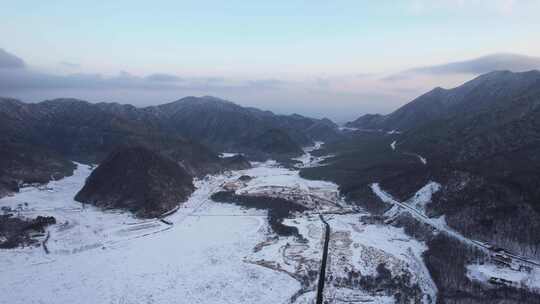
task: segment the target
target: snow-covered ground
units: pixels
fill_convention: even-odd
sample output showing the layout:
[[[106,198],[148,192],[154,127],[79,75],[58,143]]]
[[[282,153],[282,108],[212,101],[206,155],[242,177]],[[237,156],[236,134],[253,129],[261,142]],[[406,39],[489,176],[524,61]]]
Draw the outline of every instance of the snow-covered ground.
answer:
[[[292,159],[300,162],[294,166],[298,168],[314,167],[320,166],[324,165],[320,163],[329,158],[334,157],[334,155],[314,156],[310,153],[321,148],[324,144],[324,142],[318,141],[312,146],[306,147],[303,149],[304,153],[302,156],[297,157]]]
[[[409,199],[409,200],[405,203],[422,212],[425,216],[426,212],[426,205],[432,202],[432,195],[440,190],[441,186],[438,182],[430,181],[426,185],[416,192],[414,196]]]
[[[540,271],[537,267],[532,269],[531,273],[513,270],[509,268],[499,266],[489,263],[483,264],[472,264],[467,266],[467,276],[469,279],[479,281],[487,284],[491,278],[497,278],[507,280],[509,284],[518,287],[524,286],[531,290],[535,290],[537,293],[540,292]]]
[[[406,152],[404,154],[416,157],[423,165],[427,165],[427,159],[419,154]],[[390,147],[393,151],[397,151],[396,150],[397,141],[395,140],[391,142]],[[389,134],[400,134],[400,132],[393,130],[395,131],[391,131],[387,133]]]
[[[279,166],[273,162],[267,162],[250,169],[240,171],[236,174],[247,175],[253,177],[250,181],[243,183],[238,183],[236,190],[236,194],[260,196],[278,197],[294,201],[311,209],[317,208],[326,211],[339,209],[343,209],[344,202],[340,195],[337,184],[325,181],[307,180],[300,177],[298,170],[290,170]]]
[[[426,205],[430,203],[433,194],[441,189],[441,185],[435,182],[431,181],[415,193],[415,195],[405,202],[399,202],[381,188],[379,184],[375,183],[371,185],[372,191],[383,201],[395,205],[384,214],[389,218],[393,218],[401,212],[407,212],[413,217],[420,221],[425,223],[436,229],[437,232],[442,232],[451,237],[455,238],[463,243],[476,248],[493,257],[497,252],[489,250],[490,246],[484,243],[469,239],[448,226],[445,220],[444,215],[438,218],[431,218],[426,215]],[[531,268],[531,272],[514,270],[508,267],[501,267],[489,262],[482,264],[473,264],[468,266],[468,271],[467,276],[471,279],[487,283],[490,278],[495,278],[507,280],[509,284],[518,287],[526,287],[540,293],[540,267],[534,264],[536,261],[513,255],[507,253],[503,253],[518,264],[522,264]],[[531,264],[525,261],[531,261]]]
[[[81,187],[91,168],[80,164],[73,176],[49,184],[50,191],[33,188],[24,189],[21,193],[0,200],[0,205],[16,207],[20,204],[29,203],[20,214],[27,216],[52,215],[57,218],[58,224],[50,227],[49,254],[39,247],[31,247],[0,251],[0,295],[9,303],[219,303],[286,303],[301,287],[300,283],[288,274],[247,262],[256,246],[267,239],[269,231],[265,211],[245,210],[233,205],[213,203],[207,197],[229,178],[223,175],[196,182],[198,188],[190,199],[174,214],[166,219],[174,224],[168,225],[156,220],[139,220],[124,212],[106,212],[90,206],[85,207],[71,199]],[[276,260],[283,257],[275,256]]]
[[[423,187],[411,198],[404,203],[397,200],[388,193],[382,189],[378,183],[371,184],[372,191],[384,202],[395,205],[385,213],[385,216],[392,218],[402,212],[407,212],[414,218],[431,226],[436,229],[437,232],[442,232],[468,245],[476,247],[481,250],[486,251],[488,249],[484,246],[479,246],[477,242],[467,238],[458,232],[448,226],[445,220],[444,215],[438,218],[434,218],[428,217],[425,213],[425,207],[431,200],[432,194],[440,189],[440,185],[434,182],[430,182]],[[420,206],[419,210],[416,206]]]
[[[368,276],[377,277],[377,267],[383,263],[390,271],[393,277],[404,275],[411,277],[407,283],[411,286],[418,284],[423,295],[422,303],[435,303],[437,289],[422,259],[422,254],[427,248],[424,244],[406,235],[403,229],[387,225],[366,224],[361,221],[358,214],[328,216],[327,220],[332,229],[330,241],[329,258],[327,269],[327,283],[325,289],[325,298],[332,303],[369,302],[380,303],[393,303],[395,299],[392,294],[378,291],[369,291],[363,290],[358,282],[361,276]],[[350,274],[357,273],[356,277]]]
[[[232,153],[224,152],[222,153],[221,154],[220,152],[219,157],[224,158],[233,157],[241,153]]]
[[[335,285],[337,278],[348,276],[350,270],[359,271],[362,276],[375,275],[377,265],[385,263],[393,275],[410,274],[410,284],[419,284],[425,302],[436,297],[436,289],[421,258],[425,245],[407,236],[401,228],[364,223],[359,220],[366,213],[359,213],[341,198],[336,184],[302,179],[297,171],[281,167],[275,162],[254,163],[253,168],[208,177],[194,181],[197,189],[178,210],[161,221],[135,218],[128,212],[103,210],[76,202],[72,199],[92,169],[79,163],[74,175],[39,188],[29,187],[14,195],[0,199],[0,206],[9,206],[21,216],[53,215],[58,223],[49,227],[48,254],[39,246],[0,251],[0,301],[6,299],[8,303],[289,303],[314,303],[322,255],[324,229],[318,213],[323,213],[331,228],[330,246],[325,297],[335,302],[368,301],[375,303],[391,303],[395,300],[392,295],[363,290],[357,286]],[[217,203],[210,200],[212,194],[230,186],[239,194],[280,197],[296,201],[311,209],[283,222],[297,228],[302,238],[277,236],[269,227],[266,211],[242,208],[231,204]],[[423,188],[410,204],[419,207],[424,206],[438,186],[431,184]],[[316,158],[303,156],[300,160],[305,167],[319,165]],[[374,191],[389,200],[393,199],[381,189],[374,186]],[[306,151],[306,155],[323,144],[319,143]],[[251,176],[249,180],[239,178],[245,175]]]
[[[341,131],[358,131],[359,129],[360,128],[348,127],[344,126],[340,126],[339,129]]]
[[[224,184],[236,182],[240,176],[247,175],[253,178],[238,190],[261,196],[273,188],[280,195],[298,194],[311,201],[337,202],[341,200],[336,185],[328,182],[304,180],[294,171],[280,167],[275,162],[255,163],[253,168],[204,178],[195,182],[197,190],[176,212],[166,217],[164,222],[156,219],[144,220],[133,217],[130,213],[116,210],[103,210],[76,202],[73,198],[91,172],[90,166],[79,164],[73,176],[52,182],[41,188],[29,187],[14,195],[0,199],[0,206],[10,206],[20,216],[34,217],[40,215],[51,215],[57,219],[57,224],[49,227],[48,254],[40,247],[28,247],[11,250],[0,250],[0,295],[11,303],[254,303],[309,303],[313,301],[322,254],[323,228],[318,216],[309,212],[284,221],[286,225],[297,227],[302,238],[276,236],[269,228],[266,211],[242,208],[231,204],[216,203],[210,200],[210,195],[223,189]]]

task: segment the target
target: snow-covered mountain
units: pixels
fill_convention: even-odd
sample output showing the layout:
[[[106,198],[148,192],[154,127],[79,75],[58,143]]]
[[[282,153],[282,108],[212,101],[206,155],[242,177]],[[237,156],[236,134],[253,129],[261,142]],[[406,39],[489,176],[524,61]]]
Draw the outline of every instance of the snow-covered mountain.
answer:
[[[72,303],[168,303],[172,302],[209,303],[537,303],[540,292],[540,191],[540,72],[490,72],[454,89],[434,89],[389,115],[368,115],[340,130],[332,122],[295,115],[281,115],[246,107],[213,97],[189,97],[167,104],[143,108],[109,103],[94,104],[65,98],[31,105],[8,99],[0,100],[0,195],[0,275],[0,295],[11,303],[47,302]],[[67,160],[99,163],[98,167]]]

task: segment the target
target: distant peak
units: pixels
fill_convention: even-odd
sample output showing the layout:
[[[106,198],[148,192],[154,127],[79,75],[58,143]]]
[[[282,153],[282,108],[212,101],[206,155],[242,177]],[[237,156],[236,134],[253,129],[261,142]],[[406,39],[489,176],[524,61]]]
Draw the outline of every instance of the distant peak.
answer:
[[[213,96],[206,95],[204,96],[199,96],[201,97],[194,96],[190,96],[184,97],[174,102],[213,102],[228,103],[232,104],[234,103],[227,100]]]
[[[206,96],[201,96],[200,99],[212,100],[219,101],[228,101],[221,98],[209,95],[204,95]]]
[[[427,95],[440,94],[447,91],[448,90],[439,86],[438,86],[434,88],[430,91],[425,94]]]
[[[42,103],[47,104],[91,104],[87,101],[74,98],[55,98],[57,99],[52,99],[43,101]]]
[[[535,77],[540,77],[540,71],[536,70],[531,70],[520,72],[514,72],[507,70],[498,70],[490,72],[481,75],[470,81],[469,83],[479,83],[489,81],[505,81],[512,80],[527,79]]]

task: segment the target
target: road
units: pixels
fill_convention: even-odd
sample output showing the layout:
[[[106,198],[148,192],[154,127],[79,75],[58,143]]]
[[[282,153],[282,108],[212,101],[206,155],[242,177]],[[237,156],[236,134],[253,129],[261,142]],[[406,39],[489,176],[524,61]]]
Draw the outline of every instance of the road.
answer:
[[[372,190],[379,198],[385,202],[397,205],[406,210],[415,218],[431,226],[436,229],[445,233],[448,235],[457,239],[464,243],[468,244],[487,252],[491,252],[491,246],[468,238],[455,231],[443,223],[428,217],[422,212],[407,204],[394,199],[390,194],[381,189],[378,183],[375,183],[371,185]],[[536,266],[540,266],[540,262],[521,256],[510,253],[506,251],[504,253],[509,256],[516,259]]]
[[[329,242],[330,236],[330,225],[326,221],[322,215],[323,214],[318,214],[321,220],[325,226],[325,237],[323,250],[323,254],[322,258],[317,290],[317,297],[316,304],[323,304],[324,292],[325,279],[327,262]]]

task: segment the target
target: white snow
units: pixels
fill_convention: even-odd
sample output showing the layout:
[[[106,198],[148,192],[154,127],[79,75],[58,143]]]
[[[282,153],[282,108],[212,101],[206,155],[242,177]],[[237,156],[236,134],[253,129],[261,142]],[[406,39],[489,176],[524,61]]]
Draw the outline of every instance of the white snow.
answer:
[[[426,215],[425,210],[426,205],[431,201],[431,196],[442,187],[437,182],[430,182],[423,187],[410,199],[404,203],[397,200],[380,188],[379,184],[375,183],[371,185],[372,191],[383,201],[395,205],[384,214],[391,218],[396,216],[401,212],[407,212],[416,219],[425,223],[436,229],[437,232],[441,232],[460,241],[465,244],[472,246],[492,256],[493,252],[489,251],[489,245],[466,237],[448,226],[443,215],[437,218],[430,218]],[[473,265],[469,267],[469,277],[486,281],[492,276],[516,282],[521,282],[515,286],[529,286],[529,288],[536,288],[540,293],[540,267],[535,266],[536,261],[526,258],[507,254],[517,261],[521,259],[529,262],[522,262],[532,268],[531,274],[524,271],[518,271],[507,268],[499,268],[493,264]]]
[[[315,294],[316,280],[304,286],[299,284],[308,273],[318,272],[322,255],[322,224],[315,213],[305,212],[283,222],[287,225],[297,227],[303,239],[291,237],[277,237],[269,228],[266,211],[241,208],[232,204],[216,203],[210,200],[211,194],[221,190],[223,185],[238,181],[239,176],[248,175],[254,178],[240,187],[237,191],[254,195],[299,196],[312,207],[316,204],[323,210],[338,210],[342,202],[337,185],[329,182],[305,180],[299,176],[299,172],[279,167],[275,161],[255,163],[253,168],[204,178],[195,181],[196,191],[176,212],[165,218],[174,225],[168,225],[158,220],[144,220],[133,217],[130,213],[116,210],[105,211],[89,205],[85,206],[72,199],[81,188],[92,168],[79,164],[73,176],[52,182],[42,188],[29,187],[12,196],[0,199],[0,206],[10,206],[22,216],[53,215],[59,224],[48,227],[50,238],[48,242],[49,255],[39,246],[0,251],[0,293],[12,303],[37,303],[41,301],[59,303],[165,303],[180,299],[184,303],[217,303],[288,303],[293,295],[298,295],[296,303],[309,302]]]
[[[456,238],[462,242],[478,248],[482,250],[487,250],[485,247],[479,246],[476,242],[465,237],[458,232],[450,228],[446,223],[443,216],[436,218],[431,218],[426,215],[423,210],[415,208],[414,203],[425,207],[430,200],[434,190],[436,192],[439,188],[438,186],[430,182],[416,193],[409,201],[413,201],[413,204],[404,203],[395,199],[389,194],[382,189],[378,183],[371,184],[371,188],[374,194],[375,194],[384,202],[398,206],[398,210],[393,208],[386,212],[392,212],[393,217],[401,212],[408,212],[413,217],[420,221],[425,223],[436,229],[437,231],[441,231],[452,237]],[[386,213],[387,217],[392,214]],[[429,201],[426,200],[429,196]]]
[[[427,163],[427,159],[423,157],[420,155],[416,154],[416,155],[418,158],[422,163],[422,164],[426,165]]]
[[[487,284],[489,279],[493,277],[507,280],[512,282],[512,285],[517,287],[524,286],[532,290],[540,291],[540,271],[538,268],[534,268],[531,273],[517,271],[504,267],[499,267],[490,263],[483,264],[472,264],[467,266],[467,276],[469,279],[479,281]]]
[[[311,154],[311,152],[318,150],[325,144],[321,141],[318,141],[313,144],[315,145],[303,148],[304,154],[300,156],[292,159],[300,162],[299,164],[295,164],[295,168],[301,168],[314,167],[323,166],[322,162],[329,158],[334,157],[334,155],[330,155],[320,156],[316,157]]]
[[[285,225],[298,228],[300,234],[302,239],[291,237],[278,237],[274,235],[270,235],[263,241],[256,245],[252,253],[244,258],[245,262],[261,266],[282,273],[286,273],[291,277],[306,282],[304,278],[309,277],[309,273],[318,272],[321,264],[322,252],[322,240],[323,232],[322,225],[317,216],[313,215],[300,215],[292,219],[286,219],[284,222]],[[316,277],[303,287],[300,293],[309,293],[315,290],[318,281]]]
[[[301,284],[307,273],[318,272],[322,255],[323,229],[318,213],[350,212],[354,209],[346,204],[340,195],[337,185],[326,181],[314,181],[302,179],[297,171],[280,167],[273,160],[262,163],[255,163],[253,168],[207,177],[195,181],[197,191],[175,212],[165,218],[174,225],[168,225],[157,220],[143,220],[121,211],[107,211],[75,202],[73,198],[91,171],[90,167],[79,164],[73,176],[49,183],[45,188],[29,187],[14,195],[0,199],[0,206],[11,206],[21,216],[53,215],[59,223],[50,227],[49,254],[39,247],[29,247],[10,250],[0,250],[0,295],[11,303],[230,303],[289,303],[293,295],[297,296],[295,303],[314,303],[316,280]],[[332,229],[330,258],[328,271],[345,276],[343,265],[359,270],[364,275],[373,274],[380,261],[387,263],[394,275],[405,271],[411,273],[411,280],[418,283],[425,295],[435,299],[437,291],[421,258],[426,245],[407,236],[402,229],[383,225],[367,225],[359,221],[360,214],[325,214]],[[223,190],[223,185],[238,183],[237,193],[281,197],[294,200],[312,209],[283,222],[287,225],[297,227],[303,239],[276,236],[269,228],[266,211],[241,208],[233,204],[216,203],[210,200],[211,193]],[[327,287],[324,294],[339,303],[351,300],[394,303],[393,296],[366,294],[363,290]],[[435,183],[426,185],[409,204],[424,207],[438,188]],[[377,195],[395,205],[395,213],[404,207],[375,184],[371,187]],[[305,166],[317,165],[317,159],[310,157],[301,162]],[[434,225],[443,226],[444,219],[429,219]],[[238,177],[248,175],[253,178],[247,182],[238,182]],[[337,259],[337,255],[346,257],[344,262]],[[311,148],[320,148],[321,142]],[[422,210],[416,214],[422,216]]]
[[[440,184],[436,182],[431,181],[419,190],[408,200],[405,203],[420,211],[425,215],[426,210],[425,208],[427,204],[431,202],[433,194],[440,190],[441,186]]]
[[[311,209],[317,208],[326,211],[341,209],[345,203],[341,197],[337,185],[331,182],[315,180],[309,180],[301,178],[298,170],[290,170],[276,165],[275,162],[266,162],[252,168],[235,172],[236,176],[245,175],[255,177],[234,191],[238,194],[246,195],[278,197],[294,201]]]
[[[358,131],[359,129],[360,128],[348,127],[343,126],[339,127],[339,130],[342,131]]]
[[[246,210],[236,206],[211,202],[208,198],[212,192],[218,190],[221,183],[229,178],[224,175],[205,179],[196,182],[198,188],[189,200],[175,213],[166,219],[174,224],[167,225],[155,220],[141,220],[133,217],[128,213],[116,211],[103,211],[90,206],[83,209],[81,204],[73,201],[72,197],[82,186],[90,171],[90,167],[79,165],[73,176],[49,184],[50,191],[29,188],[20,193],[0,200],[0,205],[16,207],[25,202],[29,203],[20,213],[25,216],[54,215],[60,223],[49,228],[51,235],[48,245],[51,253],[47,255],[41,248],[31,247],[9,250],[0,250],[0,294],[11,303],[167,303],[180,299],[184,303],[226,303],[285,303],[300,289],[300,283],[287,274],[254,264],[245,260],[253,255],[253,248],[268,237],[266,213],[259,210]],[[268,260],[282,258],[269,256]]]
[[[326,298],[331,300],[333,304],[346,303],[359,303],[382,304],[391,304],[396,303],[394,296],[380,295],[371,295],[361,290],[345,288],[341,288],[337,289],[332,289],[326,294]]]
[[[224,158],[233,157],[240,154],[241,153],[233,153],[223,152],[218,155],[222,158]]]
[[[390,145],[391,149],[395,151],[396,147],[396,143],[398,143],[394,140]]]
[[[359,214],[350,214],[348,215],[336,215],[327,220],[332,229],[330,241],[329,260],[327,277],[331,275],[334,279],[347,277],[350,270],[359,271],[362,276],[371,275],[376,275],[376,269],[379,264],[384,263],[394,276],[407,272],[411,277],[411,285],[417,283],[425,295],[424,303],[433,303],[436,298],[437,289],[422,259],[422,254],[427,248],[424,243],[418,241],[408,236],[402,229],[387,225],[378,225],[361,223]],[[325,290],[325,295],[330,299],[338,298],[342,288],[328,284]],[[348,299],[365,297],[365,291],[347,288],[344,292],[348,295]],[[372,301],[388,301],[387,296],[377,296]]]

